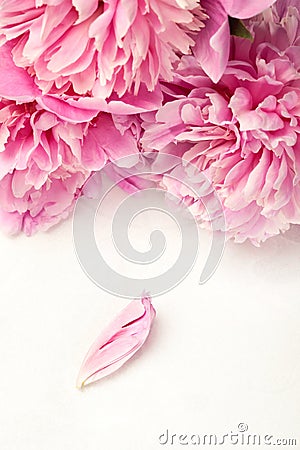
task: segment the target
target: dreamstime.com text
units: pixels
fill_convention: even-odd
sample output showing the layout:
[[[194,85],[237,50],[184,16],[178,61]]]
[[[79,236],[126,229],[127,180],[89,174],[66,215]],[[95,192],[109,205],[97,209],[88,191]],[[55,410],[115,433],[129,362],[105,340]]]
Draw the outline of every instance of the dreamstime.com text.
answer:
[[[278,437],[270,433],[266,434],[250,433],[248,425],[245,423],[240,423],[235,431],[231,431],[225,434],[198,434],[176,433],[168,429],[159,436],[159,443],[163,446],[176,446],[180,445],[185,446],[220,446],[225,445],[242,446],[274,446],[297,447],[297,439],[288,437]]]

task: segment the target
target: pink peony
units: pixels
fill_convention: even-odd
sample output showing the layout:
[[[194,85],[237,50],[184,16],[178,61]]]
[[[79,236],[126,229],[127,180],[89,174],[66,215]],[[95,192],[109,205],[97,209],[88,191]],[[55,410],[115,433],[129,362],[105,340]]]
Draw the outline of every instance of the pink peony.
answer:
[[[145,134],[142,141],[146,148],[178,155],[196,165],[211,181],[223,203],[226,216],[228,234],[240,242],[250,239],[255,245],[288,228],[291,223],[300,224],[300,107],[299,10],[292,5],[296,2],[279,2],[277,9],[270,9],[263,15],[248,23],[255,37],[253,42],[232,37],[231,57],[223,76],[218,84],[213,84],[197,64],[193,57],[184,57],[178,67],[177,86],[168,86],[167,103],[155,114],[144,115]],[[184,189],[165,180],[167,187],[180,192],[192,207],[196,214],[202,215],[203,209],[198,199],[191,199]]]
[[[0,123],[2,140],[0,144],[0,205],[2,210],[0,214],[0,222],[10,233],[16,233],[22,230],[29,235],[38,230],[45,230],[68,216],[72,210],[76,199],[81,193],[82,187],[93,171],[101,169],[108,160],[118,160],[121,156],[130,155],[126,163],[134,165],[139,157],[139,151],[135,137],[130,129],[119,131],[114,125],[114,117],[106,113],[101,113],[89,123],[75,123],[69,119],[63,119],[56,113],[48,111],[42,108],[43,96],[36,101],[19,105],[10,100],[0,100]],[[80,121],[80,110],[77,115]]]
[[[44,93],[68,91],[71,87],[77,94],[85,94],[92,91],[96,97],[107,98],[115,91],[120,97],[129,91],[138,93],[141,85],[153,92],[160,76],[163,80],[171,80],[173,73],[172,67],[179,54],[188,54],[195,45],[194,51],[204,70],[214,81],[218,81],[224,71],[228,59],[229,47],[229,30],[228,15],[243,19],[259,13],[272,4],[275,0],[180,0],[84,0],[41,0],[9,1],[2,1],[0,9],[0,39],[13,42],[13,56],[17,66],[27,68],[32,75],[36,75],[36,80]]]
[[[31,75],[36,75],[36,81],[44,93],[65,92],[72,89],[79,94],[93,93],[96,97],[107,98],[115,91],[121,98],[127,91],[138,93],[142,85],[152,92],[156,88],[159,76],[168,81],[172,79],[172,63],[179,58],[177,53],[187,54],[194,43],[193,37],[203,27],[206,16],[197,0],[84,0],[22,0],[10,1],[6,0],[1,3],[0,12],[0,37],[5,41],[11,41],[13,45],[13,57],[17,66],[27,68]]]
[[[11,46],[7,44],[0,47],[0,64],[2,75],[0,81],[0,216],[1,225],[9,232],[16,233],[23,229],[29,235],[39,228],[46,229],[68,215],[84,181],[90,176],[90,171],[84,168],[78,158],[81,147],[81,141],[87,130],[87,121],[91,120],[97,113],[71,108],[61,102],[60,114],[65,109],[65,115],[69,116],[67,121],[58,115],[48,111],[39,103],[44,99],[26,71],[14,65],[10,53]]]
[[[13,65],[11,58],[9,45],[6,44],[0,48],[0,65],[3,76],[0,81],[0,222],[8,232],[15,233],[23,230],[29,235],[39,229],[46,229],[68,216],[85,182],[93,172],[102,168],[108,160],[118,160],[121,156],[131,155],[128,164],[136,164],[139,158],[139,149],[136,137],[136,127],[124,116],[119,117],[103,112],[99,113],[97,108],[92,109],[92,103],[47,95],[43,96],[34,84],[26,71]]]
[[[81,123],[75,124],[61,119],[56,115],[45,110],[36,102],[27,103],[19,105],[12,101],[3,99],[0,103],[0,122],[2,139],[0,157],[0,204],[2,210],[0,216],[1,222],[8,231],[15,233],[23,230],[29,235],[39,229],[46,229],[68,216],[84,183],[91,174],[90,170],[83,166],[81,154],[82,143],[87,133],[87,123]]]

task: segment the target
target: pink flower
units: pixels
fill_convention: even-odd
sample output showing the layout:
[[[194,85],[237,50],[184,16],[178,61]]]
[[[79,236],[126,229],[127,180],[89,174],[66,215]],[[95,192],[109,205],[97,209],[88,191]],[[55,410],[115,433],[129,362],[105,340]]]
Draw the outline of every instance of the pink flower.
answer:
[[[60,111],[48,111],[43,108],[49,99],[42,96],[30,103],[18,104],[10,100],[0,100],[0,122],[2,139],[0,149],[0,206],[2,210],[0,221],[7,230],[13,233],[23,230],[29,235],[38,230],[45,230],[68,216],[85,182],[93,172],[102,168],[108,160],[118,160],[128,154],[127,165],[135,165],[139,158],[139,150],[135,136],[130,129],[120,131],[115,127],[114,117],[106,113],[100,113],[90,122],[81,122],[82,110],[77,111],[78,123],[74,123],[75,117],[62,113],[68,110],[60,99]]]
[[[139,301],[135,300],[126,306],[122,311],[104,331],[100,335],[87,353],[80,370],[77,381],[77,386],[81,388],[86,385],[96,381],[116,371],[138,351],[142,346],[147,338],[156,313],[152,305],[150,297],[144,297]]]
[[[254,42],[237,38],[232,38],[231,57],[223,76],[218,84],[213,84],[197,64],[193,57],[184,57],[179,65],[177,84],[173,90],[168,86],[167,102],[157,113],[153,121],[153,113],[144,115],[145,134],[142,140],[146,148],[168,153],[174,153],[191,162],[211,180],[224,205],[226,217],[228,234],[240,243],[249,238],[255,245],[288,228],[291,223],[300,224],[300,105],[299,11],[290,6],[279,13],[277,9],[269,10],[262,16],[248,23],[255,35]],[[200,200],[190,197],[184,189],[165,180],[165,185],[170,189],[175,189],[192,207],[196,215],[203,216],[203,210]]]
[[[84,0],[18,0],[2,2],[0,13],[0,34],[4,40],[13,42],[13,57],[17,66],[27,68],[31,75],[36,75],[36,81],[44,93],[68,91],[72,89],[79,94],[93,93],[96,97],[107,98],[115,91],[121,98],[127,91],[138,93],[141,86],[154,92],[159,77],[169,81],[172,77],[172,63],[178,59],[177,52],[187,54],[194,43],[193,36],[204,26],[202,21],[207,18],[197,0]]]
[[[198,35],[196,41],[196,46],[192,49],[195,55],[202,68],[206,73],[214,82],[218,82],[223,74],[227,64],[229,55],[230,39],[230,32],[228,19],[228,15],[237,18],[242,19],[249,18],[260,13],[276,1],[274,0],[201,0],[201,4],[208,18],[205,22],[205,26]]]
[[[12,101],[3,99],[0,103],[0,122],[2,139],[0,157],[0,189],[1,221],[10,232],[17,232],[22,229],[29,235],[39,229],[46,229],[68,216],[81,189],[91,172],[83,166],[80,160],[81,143],[87,131],[86,123],[75,124],[61,120],[58,116],[45,110],[36,102],[27,103],[18,105]]]
[[[0,63],[3,76],[0,81],[0,222],[7,232],[16,233],[22,230],[29,235],[39,229],[45,230],[68,216],[72,210],[76,199],[81,193],[82,187],[93,171],[101,169],[108,160],[118,160],[121,156],[131,155],[130,162],[133,166],[139,160],[139,148],[133,129],[116,126],[118,118],[108,113],[98,112],[97,107],[87,100],[77,101],[71,98],[59,98],[54,96],[41,94],[26,71],[13,65],[10,54],[10,44],[5,44],[0,49]],[[11,83],[12,79],[14,83],[14,89]],[[122,116],[124,121],[127,116]]]

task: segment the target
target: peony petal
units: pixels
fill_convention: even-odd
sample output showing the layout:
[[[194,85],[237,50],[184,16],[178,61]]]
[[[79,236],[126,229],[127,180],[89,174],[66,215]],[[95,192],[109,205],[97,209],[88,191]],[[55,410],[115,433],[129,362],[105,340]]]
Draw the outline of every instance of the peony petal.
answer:
[[[205,21],[205,26],[198,35],[196,39],[196,44],[193,51],[199,63],[207,74],[215,83],[219,81],[225,70],[228,61],[229,53],[230,35],[229,24],[227,14],[219,0],[212,2],[209,0],[204,0],[203,5],[207,14],[210,18]]]
[[[17,234],[21,231],[22,227],[23,218],[22,215],[17,212],[12,213],[4,211],[1,207],[0,209],[0,225],[4,232],[10,235],[15,235]]]
[[[234,0],[221,0],[226,13],[232,17],[243,19],[249,18],[254,16],[262,12],[270,6],[275,3],[276,0]]]
[[[76,102],[71,103],[63,100],[55,96],[47,95],[36,99],[38,104],[43,108],[48,111],[55,113],[58,117],[69,122],[74,123],[78,123],[87,122],[91,120],[98,114],[99,110],[94,108],[93,110],[92,105]]]
[[[93,14],[97,9],[99,2],[98,0],[88,0],[90,1],[84,0],[73,0],[72,3],[75,7],[78,12],[79,17],[78,19],[78,23],[83,21],[85,20]]]
[[[87,353],[80,370],[77,381],[77,387],[81,388],[86,385],[98,380],[112,373],[118,369],[140,349],[148,336],[152,323],[156,313],[152,305],[150,297],[144,297],[139,300],[135,300],[128,304],[106,329],[100,335]]]
[[[36,96],[40,95],[40,91],[35,84],[33,78],[27,73],[25,69],[17,67],[14,63],[11,52],[13,45],[10,43],[6,43],[0,47],[0,97],[17,101],[18,102],[29,102],[34,100]]]

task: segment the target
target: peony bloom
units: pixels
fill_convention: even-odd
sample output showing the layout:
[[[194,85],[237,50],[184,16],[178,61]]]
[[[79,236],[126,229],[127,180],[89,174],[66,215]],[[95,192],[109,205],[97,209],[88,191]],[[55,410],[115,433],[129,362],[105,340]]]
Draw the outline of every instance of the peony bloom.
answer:
[[[195,42],[193,38],[204,25],[206,16],[197,0],[84,0],[34,0],[12,1],[6,0],[1,2],[0,11],[0,37],[5,41],[11,41],[13,45],[13,57],[17,66],[28,69],[29,73],[36,76],[36,82],[44,93],[73,91],[79,94],[93,93],[96,97],[107,98],[115,91],[120,98],[128,91],[138,94],[140,87],[154,92],[159,76],[168,81],[172,79],[172,63],[178,59],[178,53],[188,54]]]
[[[100,335],[87,353],[80,370],[77,381],[78,389],[86,385],[96,381],[116,371],[138,351],[142,346],[147,338],[156,313],[149,297],[143,297],[140,301],[135,300],[128,304],[106,329]]]
[[[36,81],[44,93],[65,92],[71,89],[78,94],[84,94],[92,92],[94,96],[105,98],[116,92],[120,98],[128,91],[137,94],[141,88],[154,92],[159,78],[169,82],[173,75],[173,65],[179,54],[189,54],[195,45],[194,52],[206,73],[216,82],[224,71],[228,58],[230,33],[228,15],[243,19],[260,13],[276,0],[221,0],[159,0],[154,2],[147,0],[85,0],[36,0],[14,1],[4,0],[0,8],[0,39],[13,42],[13,54],[15,63],[20,67],[27,68],[31,75],[36,75]]]
[[[120,131],[115,127],[114,117],[106,113],[100,113],[90,122],[81,122],[82,110],[73,111],[72,117],[62,117],[62,111],[56,112],[47,110],[43,107],[48,104],[49,97],[42,96],[29,103],[16,104],[13,100],[0,100],[0,122],[2,139],[0,143],[0,206],[2,210],[0,214],[0,223],[12,234],[23,230],[28,236],[38,230],[45,230],[68,216],[72,210],[75,202],[85,182],[93,172],[102,168],[108,160],[117,160],[126,155],[130,155],[127,161],[128,165],[134,165],[139,159],[139,150],[135,136],[130,128]],[[60,100],[60,108],[65,107]],[[77,111],[77,123],[75,123]]]
[[[56,115],[45,110],[36,102],[17,104],[11,100],[1,100],[0,105],[0,122],[2,139],[0,157],[0,188],[1,222],[8,231],[14,233],[24,230],[26,234],[30,235],[38,229],[46,229],[68,216],[83,185],[92,172],[82,164],[81,151],[82,143],[87,133],[87,123],[81,123],[75,124],[61,119]]]
[[[108,160],[114,161],[127,154],[131,155],[128,164],[135,165],[139,158],[139,149],[135,134],[135,126],[124,116],[119,117],[104,112],[100,112],[88,102],[59,98],[49,95],[43,96],[34,84],[32,79],[24,69],[18,68],[12,63],[9,45],[0,46],[0,64],[3,76],[0,81],[0,222],[8,232],[16,233],[22,230],[29,235],[40,229],[44,230],[55,224],[69,215],[85,182],[93,172],[102,168]]]
[[[213,84],[197,64],[193,57],[184,57],[179,65],[177,83],[173,90],[168,86],[167,103],[156,112],[144,115],[145,134],[142,140],[146,148],[167,153],[174,153],[191,162],[210,179],[223,203],[227,222],[227,231],[238,243],[250,239],[255,245],[278,233],[287,230],[291,224],[300,224],[300,109],[299,10],[294,7],[292,2],[279,2],[278,7],[271,9],[248,24],[254,36],[254,42],[232,37],[231,57],[223,76],[218,84]],[[180,186],[171,186],[166,179],[164,184],[170,189],[175,189],[192,207],[194,212],[202,216],[203,209],[198,199],[192,198]]]

